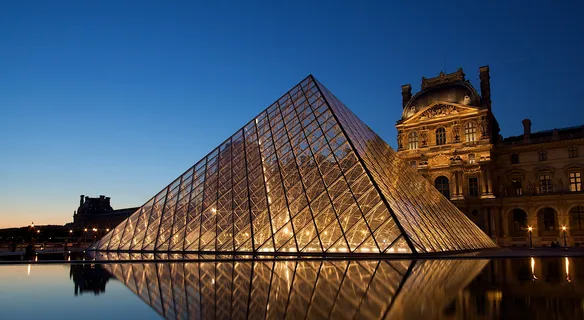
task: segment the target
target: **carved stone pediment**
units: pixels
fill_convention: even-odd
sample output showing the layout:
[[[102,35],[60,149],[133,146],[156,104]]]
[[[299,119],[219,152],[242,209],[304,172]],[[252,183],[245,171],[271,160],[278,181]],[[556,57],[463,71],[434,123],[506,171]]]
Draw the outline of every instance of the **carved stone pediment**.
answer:
[[[464,111],[458,109],[456,106],[443,104],[437,104],[432,107],[422,112],[419,117],[419,120],[424,120],[438,117],[442,117],[454,115],[455,115],[460,113]]]
[[[448,165],[450,162],[450,157],[444,154],[440,154],[435,156],[430,159],[430,165],[433,166],[441,166]]]

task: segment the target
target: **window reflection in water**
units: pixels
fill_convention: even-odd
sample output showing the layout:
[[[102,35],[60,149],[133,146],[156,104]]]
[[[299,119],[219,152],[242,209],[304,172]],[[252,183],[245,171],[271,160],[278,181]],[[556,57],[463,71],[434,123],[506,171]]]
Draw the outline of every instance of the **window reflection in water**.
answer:
[[[471,303],[463,299],[458,303],[464,311],[463,318],[468,319],[482,318],[491,319],[497,318],[530,319],[584,319],[583,299],[584,295],[584,271],[577,275],[572,272],[584,267],[584,259],[563,257],[559,258],[545,258],[531,257],[523,258],[491,261],[479,276],[475,278],[459,297],[469,297],[473,299]]]

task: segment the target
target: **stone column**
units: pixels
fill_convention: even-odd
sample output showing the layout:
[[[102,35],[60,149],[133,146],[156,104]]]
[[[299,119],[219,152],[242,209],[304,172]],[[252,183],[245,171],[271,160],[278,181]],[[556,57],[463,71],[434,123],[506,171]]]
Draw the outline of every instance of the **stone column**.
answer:
[[[543,226],[540,226],[539,223],[537,213],[536,211],[535,213],[533,208],[529,208],[528,211],[528,226],[529,226],[533,227],[532,236],[533,244],[534,246],[538,244],[539,244],[539,238],[540,238],[542,234]]]
[[[453,176],[450,177],[449,184],[449,188],[450,198],[451,200],[456,199],[456,185],[455,180],[456,182],[455,174],[454,172]]]
[[[509,218],[506,213],[502,206],[499,208],[499,212],[501,216],[503,235],[504,238],[508,238],[509,236]]]
[[[487,168],[486,174],[487,172],[487,188],[489,193],[493,193],[493,177],[491,177],[491,174]]]
[[[455,194],[456,196],[460,195],[459,180],[459,171],[456,171],[454,172],[455,176]]]
[[[488,215],[490,219],[491,231],[491,238],[496,242],[497,236],[498,238],[497,226],[495,216],[496,218],[496,211],[494,207],[488,207],[487,210],[487,215]]]
[[[481,195],[484,195],[486,192],[486,188],[485,177],[484,170],[481,170],[479,173],[479,178],[481,193]]]

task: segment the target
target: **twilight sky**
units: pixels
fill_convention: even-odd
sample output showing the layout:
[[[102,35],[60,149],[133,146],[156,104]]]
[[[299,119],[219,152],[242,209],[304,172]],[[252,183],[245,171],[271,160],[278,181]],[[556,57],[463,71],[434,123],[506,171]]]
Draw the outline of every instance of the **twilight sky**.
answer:
[[[531,118],[534,131],[584,124],[584,103],[582,99],[584,32],[583,1],[492,1],[356,1],[101,1],[0,1],[0,228],[30,224],[63,224],[71,221],[80,194],[111,196],[113,208],[138,207],[310,73],[316,77],[394,148],[396,144],[394,123],[401,117],[401,84],[411,83],[417,93],[422,76],[431,77],[461,67],[478,90],[478,66],[490,65],[493,110],[505,136],[522,134],[521,119]]]

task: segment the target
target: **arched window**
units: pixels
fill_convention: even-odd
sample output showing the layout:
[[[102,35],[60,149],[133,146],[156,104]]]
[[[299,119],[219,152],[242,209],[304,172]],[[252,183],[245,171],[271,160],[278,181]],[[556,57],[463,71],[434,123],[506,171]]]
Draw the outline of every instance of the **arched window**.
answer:
[[[543,227],[543,231],[546,232],[554,232],[556,229],[556,213],[554,209],[549,207],[548,207],[540,209],[539,214],[538,213],[540,223]]]
[[[449,181],[447,177],[443,176],[440,176],[436,178],[435,182],[435,186],[438,191],[447,198],[449,199],[450,198],[449,189]]]
[[[540,151],[539,152],[539,161],[546,161],[547,159],[547,152],[548,151],[542,150]]]
[[[578,156],[578,148],[574,146],[570,147],[569,146],[568,152],[569,150],[569,158],[577,158]]]
[[[446,132],[444,128],[439,128],[435,131],[436,137],[436,145],[441,145],[446,144]]]
[[[410,132],[408,135],[408,148],[409,150],[413,150],[418,148],[418,137],[417,132],[413,131],[415,132]]]
[[[468,122],[465,126],[465,128],[464,129],[466,142],[471,142],[476,141],[477,129],[475,124],[471,122]]]
[[[513,225],[513,232],[516,233],[522,233],[526,231],[527,229],[527,216],[526,212],[521,209],[515,208],[517,209],[513,209],[512,213]]]
[[[571,208],[569,213],[570,219],[570,228],[575,231],[584,231],[584,206],[576,206],[572,208]]]

